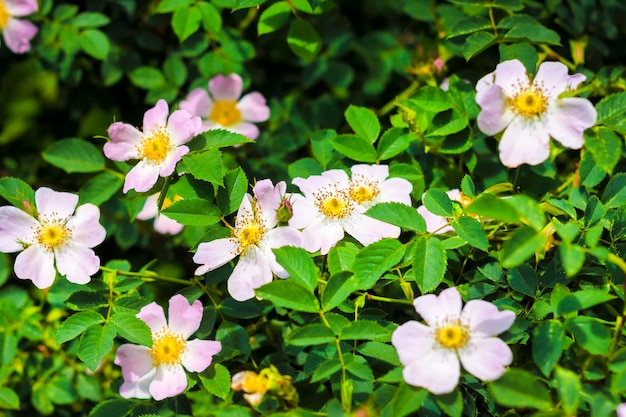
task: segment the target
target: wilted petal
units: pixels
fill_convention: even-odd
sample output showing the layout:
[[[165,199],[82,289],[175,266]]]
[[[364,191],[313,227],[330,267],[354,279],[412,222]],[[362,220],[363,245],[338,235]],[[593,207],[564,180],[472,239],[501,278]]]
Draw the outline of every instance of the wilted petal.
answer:
[[[202,275],[209,271],[216,269],[227,263],[239,254],[240,246],[237,240],[230,238],[223,238],[212,241],[200,243],[192,259],[196,263],[202,265],[195,270],[195,275]]]
[[[30,246],[16,256],[14,267],[16,276],[21,279],[30,279],[36,287],[42,289],[49,288],[54,282],[56,275],[56,270],[54,264],[54,254],[44,249],[38,243]]]
[[[506,370],[506,366],[510,365],[512,361],[512,353],[508,345],[498,338],[491,337],[486,338],[472,337],[468,346],[461,350],[460,355],[461,362],[463,366],[470,374],[483,381],[491,381],[499,378]]]
[[[169,327],[176,333],[183,334],[186,341],[199,327],[202,319],[203,311],[202,303],[198,300],[195,300],[191,305],[189,302],[183,295],[177,294],[170,298],[169,302],[168,319]]]
[[[203,372],[211,363],[214,355],[221,351],[221,342],[195,339],[187,342],[185,347],[185,351],[182,357],[182,364],[189,372]]]
[[[169,397],[173,397],[182,393],[187,388],[187,380],[185,372],[181,365],[175,365],[171,366],[159,366],[156,371],[156,374],[150,385],[149,389],[150,393],[155,400],[159,401]]]

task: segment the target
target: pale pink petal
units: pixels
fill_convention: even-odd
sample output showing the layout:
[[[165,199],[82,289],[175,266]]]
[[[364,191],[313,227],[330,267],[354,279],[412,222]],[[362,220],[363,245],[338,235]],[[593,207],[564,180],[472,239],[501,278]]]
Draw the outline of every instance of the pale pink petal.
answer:
[[[9,14],[13,16],[25,16],[33,13],[38,10],[38,4],[37,0],[5,0],[5,7]]]
[[[89,203],[79,206],[76,210],[75,214],[67,221],[66,226],[72,229],[72,241],[79,245],[91,248],[103,242],[106,237],[106,229],[99,223],[100,215],[100,211],[98,207]]]
[[[195,116],[184,110],[177,110],[171,114],[168,120],[167,129],[169,133],[171,141],[176,145],[180,145],[185,143],[192,139],[201,129],[202,125],[202,121],[199,116]]]
[[[23,211],[13,206],[4,206],[0,208],[0,252],[10,253],[20,251],[25,248],[19,242],[29,243],[33,243],[36,237],[35,232],[39,226],[39,222],[35,219]]]
[[[156,183],[158,181],[160,166],[141,161],[127,173],[124,184],[123,191],[125,193],[134,188],[138,192],[145,192],[150,190]]]
[[[510,124],[514,117],[514,113],[510,109],[507,98],[503,90],[496,84],[482,90],[476,94],[476,102],[482,108],[477,118],[477,123],[480,130],[487,135],[494,135],[504,129]]]
[[[143,126],[142,131],[146,134],[153,130],[157,130],[161,127],[165,127],[167,125],[167,121],[169,113],[169,107],[166,101],[162,99],[157,101],[154,107],[145,112],[143,120]]]
[[[265,239],[266,245],[263,252],[267,258],[271,271],[280,278],[287,278],[289,275],[285,269],[276,260],[274,253],[272,252],[272,248],[278,248],[284,246],[302,247],[302,235],[297,229],[290,227],[279,227],[268,231]]]
[[[408,321],[397,328],[392,334],[391,342],[396,349],[401,363],[406,366],[424,356],[428,351],[432,350],[435,342],[432,329],[416,321]]]
[[[254,290],[259,287],[272,281],[273,276],[268,261],[256,247],[251,247],[240,258],[228,280],[227,285],[230,294],[236,301],[245,301],[255,296]]]
[[[497,65],[494,73],[494,83],[502,88],[507,96],[511,97],[516,92],[529,86],[530,84],[526,68],[519,60],[515,59],[513,60],[506,61]],[[481,82],[479,79],[479,85]]]
[[[322,255],[326,255],[332,246],[333,248],[344,236],[344,229],[340,223],[329,221],[326,222],[320,219],[317,219],[304,229],[302,231],[302,237],[303,247],[310,252],[316,252],[318,249]]]
[[[626,403],[621,403],[623,404],[618,405],[616,409],[617,417],[626,417]]]
[[[499,311],[495,305],[489,302],[481,300],[470,300],[464,307],[461,315],[462,319],[461,321],[468,324],[471,331],[483,337],[490,337],[501,333],[509,329],[515,320],[516,316],[514,312],[507,310]]]
[[[117,350],[114,362],[122,368],[122,372],[125,382],[133,383],[138,381],[152,371],[154,367],[152,358],[150,354],[150,348],[145,346],[130,344],[122,344]]]
[[[13,52],[17,54],[21,54],[29,51],[31,48],[30,42],[38,32],[38,27],[28,20],[15,19],[9,16],[6,26],[2,29],[2,34],[8,48]]]
[[[228,238],[222,238],[207,242],[199,243],[197,250],[192,259],[197,264],[202,265],[195,270],[195,275],[201,275],[218,268],[226,264],[239,254],[240,250],[240,245],[236,239]]]
[[[168,319],[169,326],[173,332],[183,334],[186,341],[198,328],[199,328],[203,313],[203,308],[202,304],[199,300],[195,300],[192,304],[181,294],[177,294],[170,298],[169,302]]]
[[[40,220],[44,216],[50,216],[59,219],[67,219],[73,214],[79,199],[78,195],[64,192],[58,192],[46,187],[40,187],[35,193],[35,200]]]
[[[442,319],[454,320],[459,318],[461,314],[462,304],[462,299],[456,287],[450,287],[440,292],[439,297],[432,294],[423,295],[415,299],[413,303],[416,310],[429,326],[436,327]]]
[[[253,204],[253,200],[252,196],[247,192],[243,197],[237,212],[235,223],[237,229],[239,229],[247,224],[249,220],[248,219],[253,216],[253,210],[252,208]]]
[[[56,275],[56,270],[54,266],[54,253],[44,250],[38,243],[30,246],[16,256],[14,267],[16,276],[21,279],[30,279],[36,287],[42,289],[49,288],[54,282]]]
[[[549,135],[542,123],[536,120],[531,121],[521,117],[518,117],[512,121],[502,136],[499,146],[499,154],[502,164],[510,168],[515,168],[522,164],[537,165],[548,159],[550,151],[549,140]]]
[[[184,226],[176,221],[168,217],[164,214],[158,214],[154,222],[154,228],[158,233],[163,234],[167,234],[174,235],[178,234],[183,230]]]
[[[293,214],[288,223],[289,225],[298,229],[306,228],[308,226],[318,218],[319,211],[315,206],[312,201],[299,194],[292,194],[290,201],[292,205]]]
[[[424,218],[426,224],[426,228],[428,233],[432,233],[439,234],[454,230],[449,224],[449,220],[447,218],[433,214],[423,205],[417,208],[418,213]]]
[[[372,179],[379,184],[383,182],[389,175],[389,167],[386,165],[378,165],[358,164],[352,166],[351,169],[352,178],[361,177],[367,179],[371,181]]]
[[[252,123],[244,122],[240,122],[232,126],[224,127],[221,128],[243,135],[247,137],[252,140],[256,139],[259,135],[260,132],[258,127]]]
[[[376,202],[396,202],[412,206],[410,194],[412,190],[412,186],[410,182],[402,178],[390,178],[382,183],[380,186],[380,193],[376,198]]]
[[[269,119],[270,114],[270,110],[266,103],[266,101],[262,94],[257,92],[253,92],[243,96],[238,102],[237,107],[240,111],[243,119],[250,122],[263,122]]]
[[[329,170],[322,172],[321,177],[329,184],[333,184],[337,189],[341,189],[349,187],[349,178],[347,174],[344,170],[338,169]]]
[[[137,317],[146,323],[151,330],[153,334],[159,331],[164,327],[167,326],[167,322],[165,316],[163,308],[155,302],[153,302],[143,307],[137,315]]]
[[[142,139],[142,133],[131,125],[120,122],[114,122],[108,129],[108,133],[111,140],[104,145],[104,153],[107,158],[117,161],[124,161],[138,158],[138,146]]]
[[[152,368],[150,372],[134,382],[124,382],[120,387],[120,395],[124,398],[130,398],[147,399],[151,398],[149,387],[156,373],[156,368]]]
[[[497,379],[506,371],[506,367],[512,363],[512,353],[507,344],[498,338],[492,337],[488,338],[472,338],[467,346],[459,352],[461,362],[465,370],[477,378],[483,381],[491,381]]]
[[[217,341],[202,340],[194,339],[196,340],[187,341],[184,352],[182,356],[182,364],[189,372],[203,372],[212,362],[213,356],[221,351],[221,342]]]
[[[458,384],[460,376],[460,363],[454,351],[445,349],[435,349],[426,351],[424,355],[404,367],[403,372],[403,377],[408,384],[426,389],[432,393],[437,395],[446,394],[452,392]]]
[[[185,100],[180,103],[179,108],[186,111],[195,116],[199,116],[202,118],[207,118],[211,110],[213,105],[208,93],[205,89],[201,88],[196,88],[190,92],[187,96]]]
[[[265,179],[256,182],[253,188],[253,193],[258,205],[260,208],[265,220],[275,223],[267,225],[268,229],[272,227],[276,224],[276,212],[280,206],[285,195],[286,189],[286,182],[281,181],[274,186],[274,185],[270,179]]]
[[[147,220],[156,217],[158,213],[158,200],[160,193],[156,193],[148,197],[145,202],[142,209],[136,216],[137,219],[142,220]]]
[[[597,120],[597,113],[592,103],[585,98],[566,98],[559,100],[551,110],[546,126],[550,135],[564,146],[573,149],[580,149],[584,144],[584,138],[583,134],[584,130],[593,126]]]
[[[365,246],[378,241],[384,238],[398,238],[402,230],[399,227],[370,217],[360,213],[355,212],[345,224],[344,227],[345,231],[352,236],[363,245]]]
[[[55,249],[56,265],[60,274],[66,277],[68,281],[79,284],[86,284],[91,280],[91,276],[98,272],[100,265],[100,259],[95,254],[93,250],[76,244],[69,244],[59,249]]]
[[[153,398],[158,401],[165,399],[163,398],[173,397],[183,393],[187,386],[187,379],[185,371],[181,365],[174,365],[170,366],[159,366],[156,371],[156,374],[150,385],[149,391]]]
[[[166,177],[172,174],[174,171],[178,162],[182,159],[183,156],[189,153],[189,147],[182,145],[184,146],[178,146],[170,152],[167,155],[165,159],[159,166],[159,175],[162,177]]]
[[[564,91],[577,88],[578,85],[587,78],[582,74],[576,74],[572,76],[568,76],[568,70],[567,66],[560,62],[543,62],[539,67],[533,82],[534,86],[540,86],[550,98],[555,98]]]
[[[234,73],[227,76],[218,75],[211,79],[209,83],[209,89],[214,100],[218,100],[222,99],[226,100],[237,101],[241,95],[243,82],[240,76]]]

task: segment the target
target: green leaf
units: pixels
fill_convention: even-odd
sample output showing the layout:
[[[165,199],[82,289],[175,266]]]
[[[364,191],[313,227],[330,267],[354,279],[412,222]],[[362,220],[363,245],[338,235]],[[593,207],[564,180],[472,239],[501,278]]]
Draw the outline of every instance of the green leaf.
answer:
[[[359,320],[351,322],[350,325],[342,329],[339,336],[341,340],[375,340],[383,342],[389,342],[391,337],[391,332],[373,320],[369,320],[359,319]]]
[[[85,173],[102,171],[105,167],[105,161],[101,150],[92,144],[81,139],[66,139],[54,142],[43,151],[42,155],[45,160],[56,167],[63,169],[66,173]]]
[[[88,180],[81,188],[79,191],[79,204],[91,203],[98,206],[107,201],[119,190],[120,190],[124,182],[124,178],[115,173],[107,172],[103,172]]]
[[[227,172],[224,178],[224,188],[220,188],[218,191],[217,200],[218,206],[223,215],[228,215],[236,211],[239,207],[248,189],[248,180],[243,170],[240,167],[232,171]]]
[[[212,203],[207,200],[201,199],[182,199],[175,202],[161,211],[168,217],[184,225],[195,226],[210,226],[220,221],[220,212]]]
[[[605,303],[616,298],[617,297],[609,293],[605,289],[595,288],[591,288],[574,292],[562,298],[557,305],[555,315],[556,317],[576,311],[587,309],[596,305]]]
[[[535,298],[537,294],[537,281],[538,281],[536,273],[527,263],[515,268],[512,268],[507,276],[507,280],[512,289],[533,298]]]
[[[460,237],[466,242],[472,246],[484,251],[488,253],[488,247],[489,243],[486,234],[478,220],[468,216],[462,216],[451,221],[451,225],[458,235]]]
[[[560,45],[560,37],[557,32],[540,25],[525,25],[523,26],[517,26],[513,28],[505,35],[505,39],[523,39],[533,43],[538,43],[556,45]]]
[[[583,390],[580,378],[577,374],[565,368],[557,367],[555,370],[555,382],[556,388],[561,404],[567,415],[576,415],[581,398],[580,394]]]
[[[519,220],[530,226],[537,231],[542,230],[545,224],[545,214],[540,205],[532,198],[525,195],[515,195],[505,200],[515,211]]]
[[[78,352],[78,356],[89,368],[93,372],[98,367],[105,355],[109,353],[113,347],[113,342],[116,335],[116,331],[114,326],[104,325],[105,326],[95,325],[88,328],[82,336],[79,342]]]
[[[512,407],[533,408],[541,410],[553,408],[548,388],[537,378],[528,372],[517,369],[511,369],[504,374],[501,378],[496,381],[489,383],[488,388],[494,399],[497,403],[506,407]]]
[[[468,61],[473,57],[485,50],[489,47],[496,43],[496,37],[491,33],[483,31],[474,33],[467,38],[464,45],[463,50],[463,54],[464,58]]]
[[[596,130],[591,130],[585,134],[585,148],[591,152],[598,167],[599,167],[608,174],[612,174],[615,167],[622,153],[622,140],[613,130],[599,126]]]
[[[20,410],[20,399],[15,391],[7,387],[0,387],[0,409],[7,410]]]
[[[202,23],[205,30],[209,32],[216,33],[220,32],[222,28],[222,19],[221,15],[219,11],[213,4],[206,2],[196,4],[196,7],[201,11],[202,17]]]
[[[523,63],[530,73],[534,73],[536,69],[538,60],[538,53],[534,46],[528,43],[523,42],[519,43],[514,43],[510,45],[502,44],[499,45],[500,57],[500,63],[509,60],[517,59]],[[509,17],[515,17],[514,15]]]
[[[324,380],[328,380],[330,376],[338,372],[342,369],[342,364],[338,358],[332,358],[323,362],[316,368],[311,377],[311,382],[313,383]]]
[[[419,415],[417,414],[412,414],[421,409],[429,394],[428,390],[410,386],[403,381],[401,381],[391,400],[387,404],[382,411],[381,417],[405,417],[409,415]]]
[[[478,31],[491,29],[492,27],[491,22],[487,19],[482,17],[473,16],[465,18],[456,22],[448,32],[447,37],[448,39],[457,36],[470,34]]]
[[[0,178],[0,196],[8,201],[9,203],[18,208],[25,211],[35,217],[36,213],[35,196],[34,190],[25,182],[17,178],[8,177]]]
[[[202,19],[202,13],[198,7],[192,5],[191,7],[182,7],[175,10],[172,17],[172,27],[179,40],[181,43],[190,36],[198,31],[200,27]]]
[[[437,87],[429,86],[424,86],[418,90],[416,94],[410,98],[409,102],[415,105],[419,108],[430,112],[437,113],[450,109],[452,104],[446,92]]]
[[[499,220],[515,224],[519,223],[520,219],[514,208],[504,200],[488,193],[484,193],[475,198],[464,210],[465,213],[478,215],[486,219],[490,219]]]
[[[127,400],[122,400],[114,399],[105,401],[95,406],[89,414],[89,417],[124,417],[130,413],[131,407],[131,403]]]
[[[412,207],[401,203],[393,202],[385,202],[383,203],[379,203],[369,209],[366,213],[366,215],[374,218],[400,227],[406,230],[415,231],[419,233],[426,233],[426,224],[422,216]]]
[[[620,207],[626,205],[626,173],[618,173],[611,178],[607,184],[602,197],[602,201],[607,209]]]
[[[354,272],[358,282],[357,289],[366,290],[372,288],[383,274],[401,261],[405,252],[405,247],[396,239],[383,239],[367,246],[361,250],[355,258],[350,270]]]
[[[380,161],[389,159],[399,154],[407,149],[410,145],[411,141],[414,136],[405,132],[405,129],[393,127],[387,130],[383,133],[377,145],[378,158]]]
[[[470,176],[466,174],[463,178],[461,182],[461,190],[464,195],[471,199],[474,199],[476,191],[474,182]]]
[[[320,308],[318,300],[310,290],[288,279],[286,280],[278,280],[271,282],[256,289],[257,296],[268,300],[278,307],[282,307],[300,311],[315,313],[319,312]]]
[[[331,144],[336,151],[349,158],[359,162],[365,162],[372,163],[376,161],[377,155],[376,151],[372,144],[367,140],[357,135],[345,134],[343,135],[339,135],[331,139]]]
[[[205,140],[205,149],[228,147],[246,143],[253,143],[254,141],[241,134],[222,129],[214,129],[202,133],[201,135]]]
[[[135,315],[130,313],[116,313],[111,316],[110,321],[117,329],[117,333],[132,343],[138,344],[143,346],[152,347],[152,332],[146,323]]]
[[[226,400],[230,392],[231,375],[228,369],[223,365],[219,363],[215,363],[200,374],[199,377],[202,384],[207,391],[221,399]]]
[[[441,241],[435,237],[426,237],[420,236],[415,241],[414,247],[415,249],[413,260],[413,270],[416,282],[422,294],[432,292],[443,280],[447,265],[446,251]]]
[[[401,366],[398,355],[397,350],[392,346],[388,344],[375,341],[370,341],[365,343],[358,347],[358,352],[363,355],[370,357],[374,359],[383,361],[398,367]]]
[[[605,97],[597,103],[596,107],[597,115],[597,124],[612,127],[622,134],[626,133],[626,92],[620,92]]]
[[[291,12],[289,5],[286,1],[281,1],[271,5],[261,13],[257,26],[258,36],[273,32],[284,26],[288,22]]]
[[[194,152],[187,155],[183,156],[183,161],[187,172],[197,179],[210,182],[216,185],[223,186],[223,170],[224,170],[221,157],[222,155],[218,149],[210,149],[210,150],[199,152]]]
[[[317,286],[317,280],[320,272],[311,258],[311,255],[303,249],[289,246],[285,246],[272,250],[276,256],[276,260],[290,275],[290,279],[298,283],[303,285],[313,292]]]
[[[375,113],[369,109],[352,105],[350,105],[344,114],[347,121],[350,126],[358,136],[367,140],[373,144],[380,134],[380,123]]]
[[[256,7],[268,1],[266,0],[235,0],[231,11],[235,11],[240,9]]]
[[[83,311],[74,314],[66,319],[59,328],[56,335],[55,341],[58,345],[75,338],[84,332],[89,327],[100,324],[104,321],[104,317],[100,314],[94,311]]]
[[[222,344],[222,348],[220,355],[223,361],[234,358],[239,357],[242,361],[246,361],[251,352],[250,343],[250,338],[245,329],[241,326],[232,322],[224,320],[220,325],[216,333],[215,339],[220,341]]]
[[[78,291],[71,294],[69,298],[65,301],[65,305],[69,308],[75,310],[84,310],[108,306],[109,302],[107,298],[101,293],[97,293],[89,291]]]
[[[178,55],[173,54],[168,56],[163,65],[164,73],[167,78],[173,86],[181,87],[185,83],[188,74],[186,66],[182,60]]]
[[[192,4],[194,0],[161,0],[160,2],[154,11],[154,13],[168,13],[173,12],[177,9],[187,7]]]
[[[355,276],[349,271],[342,271],[331,276],[323,290],[322,297],[322,308],[326,311],[330,311],[348,298],[351,293],[359,287],[359,282]]]
[[[546,236],[528,227],[520,227],[512,233],[510,239],[505,242],[499,254],[500,261],[503,267],[510,268],[520,265],[536,252],[542,250],[547,241]]]
[[[565,325],[566,329],[572,333],[576,342],[584,349],[590,353],[596,355],[601,355],[606,356],[608,352],[611,336],[609,329],[597,318],[586,316],[579,316],[566,320]]]
[[[79,39],[80,45],[84,52],[97,59],[101,60],[105,60],[110,50],[110,45],[108,37],[101,31],[96,29],[88,29],[79,34]]]
[[[288,34],[287,41],[289,46],[294,53],[308,63],[311,63],[322,48],[322,40],[313,26],[307,21],[301,18],[296,18],[291,24]]]
[[[559,252],[563,266],[565,270],[568,277],[571,277],[575,275],[579,272],[583,265],[586,257],[586,253],[584,248],[578,245],[574,244],[567,243],[563,243],[559,248]]]
[[[545,377],[549,377],[554,367],[558,362],[561,357],[565,344],[565,330],[562,323],[557,320],[548,320],[540,322],[538,326],[533,331],[533,339],[531,349],[533,360]]]
[[[288,333],[285,338],[285,343],[294,346],[310,346],[324,344],[335,344],[335,336],[332,330],[328,327],[322,324],[308,324],[308,325],[296,328]]]
[[[98,27],[107,25],[111,20],[105,15],[100,13],[94,12],[84,12],[77,15],[73,21],[73,25],[77,27]]]
[[[152,67],[145,66],[141,66],[133,70],[128,74],[131,81],[135,86],[145,89],[149,90],[154,89],[161,87],[165,85],[165,78],[160,70]]]
[[[452,202],[449,197],[444,191],[437,189],[430,189],[424,194],[423,198],[423,202],[427,209],[432,213],[438,216],[445,217],[452,217],[452,208],[453,210]]]

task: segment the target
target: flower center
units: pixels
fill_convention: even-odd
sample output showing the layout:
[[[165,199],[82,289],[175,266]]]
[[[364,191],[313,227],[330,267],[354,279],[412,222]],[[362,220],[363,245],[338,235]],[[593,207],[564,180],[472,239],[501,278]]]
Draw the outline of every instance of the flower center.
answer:
[[[242,120],[242,116],[240,111],[237,107],[237,101],[220,99],[214,101],[213,106],[208,117],[212,121],[222,126],[230,126],[236,124]]]
[[[41,221],[40,227],[37,232],[37,242],[41,245],[48,251],[60,248],[65,245],[72,235],[72,229],[65,225],[65,219],[54,218],[50,219],[44,217]]]
[[[538,116],[544,113],[547,109],[547,99],[542,90],[539,88],[532,86],[517,93],[511,100],[511,104],[514,112],[526,118],[530,118]]]
[[[238,241],[240,248],[240,253],[245,252],[248,248],[261,242],[265,235],[266,229],[263,221],[252,213],[246,212],[236,221],[236,226],[232,236]]]
[[[164,126],[160,126],[158,129],[150,131],[149,135],[144,135],[138,147],[138,154],[140,159],[147,160],[150,164],[158,165],[162,163],[174,147],[170,139],[169,135]]]
[[[150,352],[154,366],[167,365],[174,365],[181,364],[182,360],[181,357],[185,350],[186,342],[182,334],[175,333],[168,327],[163,327],[161,330],[153,334],[153,346]]]
[[[435,330],[435,340],[444,348],[457,350],[466,346],[470,339],[469,329],[457,321],[452,323],[449,323]]]
[[[380,193],[377,183],[372,181],[368,181],[364,179],[360,178],[355,181],[353,178],[349,191],[350,197],[359,204],[370,201],[376,197]]]
[[[344,218],[350,214],[353,208],[353,205],[348,192],[342,191],[336,191],[323,190],[315,195],[316,200],[315,205],[322,214],[327,217],[338,219]]]
[[[4,28],[7,24],[9,19],[11,16],[6,8],[4,0],[0,0],[0,30]]]

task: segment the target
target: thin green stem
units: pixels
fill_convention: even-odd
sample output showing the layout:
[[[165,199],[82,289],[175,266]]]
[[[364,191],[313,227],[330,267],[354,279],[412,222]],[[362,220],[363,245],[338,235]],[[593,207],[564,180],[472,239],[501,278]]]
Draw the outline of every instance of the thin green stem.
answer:
[[[142,279],[157,280],[174,283],[185,285],[194,285],[193,281],[160,275],[150,271],[142,272],[137,272],[123,271],[116,269],[100,266],[100,270],[112,273],[119,275],[142,278]]]
[[[200,287],[204,294],[206,294],[210,301],[213,305],[216,311],[220,317],[224,322],[225,318],[221,310],[220,305],[216,302],[209,290],[208,287],[203,284],[200,280],[195,277],[193,279],[193,283],[199,287]]]
[[[368,300],[372,300],[391,303],[402,304],[407,305],[411,305],[414,303],[410,300],[407,300],[390,298],[381,296],[379,296],[357,291],[358,292],[354,292],[360,296],[365,296]]]
[[[339,338],[335,336],[335,345],[338,353],[338,357],[340,362],[341,368],[341,397],[342,407],[347,413],[350,409],[351,405],[343,394],[346,387],[346,365],[344,360]],[[328,328],[332,330],[332,328],[325,315],[323,310],[320,310],[320,317],[323,322]]]
[[[378,116],[383,116],[390,112],[397,104],[398,100],[410,97],[417,90],[419,86],[419,81],[415,80],[403,91],[397,96],[382,107],[378,112]]]
[[[171,175],[166,177],[165,176],[165,181],[162,188],[158,198],[157,205],[159,213],[160,212],[163,206],[171,181]]]
[[[609,358],[615,350],[621,338],[622,330],[624,326],[624,319],[626,316],[626,299],[622,308],[622,315],[617,317],[616,318],[614,335],[609,348],[608,354]],[[612,253],[608,253],[607,260],[615,265],[626,275],[626,262],[622,258]]]

